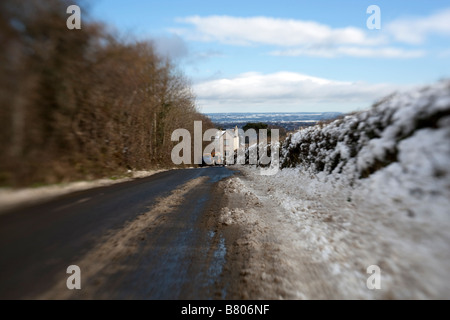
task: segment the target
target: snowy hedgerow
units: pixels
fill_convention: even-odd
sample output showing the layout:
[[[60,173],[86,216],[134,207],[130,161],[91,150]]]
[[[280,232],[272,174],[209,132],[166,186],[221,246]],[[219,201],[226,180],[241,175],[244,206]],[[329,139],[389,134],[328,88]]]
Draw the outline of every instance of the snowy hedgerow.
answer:
[[[318,125],[300,130],[286,139],[281,149],[281,164],[282,168],[299,166],[311,171],[338,174],[344,173],[354,179],[366,178],[379,170],[399,161],[401,150],[410,157],[414,157],[414,150],[404,150],[400,146],[403,141],[418,134],[417,143],[432,144],[420,133],[424,130],[444,130],[449,127],[450,111],[450,81],[446,80],[431,86],[401,94],[394,94],[385,98],[374,104],[370,110],[356,113],[334,121],[324,126]],[[443,132],[440,136],[444,140],[440,142],[450,146],[450,137]],[[435,174],[442,175],[442,168],[437,164]],[[446,160],[435,160],[439,163]],[[436,135],[428,134],[430,138]],[[414,142],[408,144],[414,147]],[[416,145],[418,153],[420,148]]]

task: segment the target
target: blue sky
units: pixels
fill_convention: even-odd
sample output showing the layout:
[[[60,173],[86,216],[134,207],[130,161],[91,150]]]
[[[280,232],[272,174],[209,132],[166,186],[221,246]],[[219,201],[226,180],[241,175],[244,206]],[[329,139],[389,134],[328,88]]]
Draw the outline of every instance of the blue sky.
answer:
[[[163,54],[168,54],[191,81],[200,111],[205,112],[281,112],[338,111],[345,112],[367,108],[376,99],[397,90],[404,90],[450,77],[450,2],[445,0],[421,1],[330,0],[302,1],[297,0],[285,1],[206,1],[100,0],[90,5],[92,15],[112,26],[123,35],[130,35],[138,39],[150,39],[154,41],[158,51]],[[370,5],[378,5],[381,11],[381,30],[369,30],[365,23],[370,16],[366,11]]]

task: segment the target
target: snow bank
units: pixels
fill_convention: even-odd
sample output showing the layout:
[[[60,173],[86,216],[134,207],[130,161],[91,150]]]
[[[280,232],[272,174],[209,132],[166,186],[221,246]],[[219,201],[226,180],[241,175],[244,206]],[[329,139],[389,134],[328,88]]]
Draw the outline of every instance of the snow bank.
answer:
[[[450,81],[444,81],[427,88],[391,96],[376,103],[370,110],[347,116],[330,123],[304,129],[292,135],[284,143],[281,150],[282,171],[272,176],[260,176],[257,168],[242,167],[243,178],[234,183],[243,194],[251,193],[258,199],[257,206],[247,205],[244,210],[223,211],[223,221],[227,224],[238,221],[245,223],[244,215],[253,219],[247,223],[251,229],[254,218],[263,222],[264,227],[258,241],[265,242],[271,232],[273,239],[266,245],[274,247],[278,271],[271,271],[279,278],[266,291],[272,290],[279,295],[274,298],[313,299],[337,298],[342,299],[450,299],[450,232],[450,98]],[[381,270],[381,290],[371,290],[366,287],[367,267],[377,265]]]
[[[313,174],[321,173],[329,179],[343,180],[357,188],[363,189],[368,202],[384,206],[388,211],[395,212],[401,211],[407,215],[425,219],[431,216],[438,220],[449,221],[450,161],[450,81],[443,81],[435,85],[418,90],[390,96],[374,104],[370,110],[345,117],[324,126],[317,126],[304,129],[290,136],[282,146],[281,155],[282,168],[299,167]]]
[[[255,229],[254,219],[263,224],[266,233],[253,241],[263,242],[271,232],[276,236],[269,244],[277,249],[277,268],[283,272],[275,271],[274,276],[281,278],[280,283],[289,283],[282,291],[281,297],[291,299],[450,299],[450,276],[447,271],[450,267],[450,219],[419,219],[427,211],[442,210],[442,205],[450,206],[449,199],[439,195],[432,199],[435,203],[427,201],[421,206],[407,202],[405,197],[400,203],[396,199],[396,192],[386,185],[384,194],[375,194],[370,188],[369,178],[366,183],[351,188],[345,180],[332,179],[324,173],[313,175],[299,168],[287,168],[272,176],[261,176],[255,168],[246,167],[241,170],[247,175],[239,181],[244,195],[251,191],[258,199],[259,207],[250,206],[243,210],[224,213],[223,219],[226,223],[250,221],[246,224]],[[381,290],[369,290],[366,285],[368,277],[367,268],[372,265],[380,266],[381,272]],[[278,284],[274,283],[271,290],[280,291]]]

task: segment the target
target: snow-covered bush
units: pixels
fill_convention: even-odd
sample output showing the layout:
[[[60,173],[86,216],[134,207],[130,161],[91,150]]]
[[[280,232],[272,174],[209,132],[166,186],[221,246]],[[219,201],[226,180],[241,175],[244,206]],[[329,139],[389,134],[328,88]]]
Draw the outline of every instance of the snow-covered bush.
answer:
[[[419,135],[418,144],[435,144],[435,141],[430,141],[419,132],[426,130],[446,130],[440,143],[450,145],[450,138],[448,134],[450,126],[450,81],[446,80],[431,86],[401,94],[394,94],[385,98],[374,104],[370,110],[356,113],[334,121],[328,124],[305,128],[288,137],[281,147],[281,168],[294,167],[300,167],[315,172],[324,172],[330,174],[339,174],[344,173],[352,179],[366,178],[379,170],[399,161],[401,155],[406,162],[418,156],[413,150],[417,147],[416,153],[424,152],[419,145],[407,144],[414,149],[401,148],[402,142],[413,136]],[[434,166],[432,175],[440,176],[448,174],[450,156],[444,146],[438,150],[430,150],[439,155]],[[436,135],[428,134],[429,139]],[[404,154],[399,155],[402,149]],[[409,159],[404,159],[407,154]]]

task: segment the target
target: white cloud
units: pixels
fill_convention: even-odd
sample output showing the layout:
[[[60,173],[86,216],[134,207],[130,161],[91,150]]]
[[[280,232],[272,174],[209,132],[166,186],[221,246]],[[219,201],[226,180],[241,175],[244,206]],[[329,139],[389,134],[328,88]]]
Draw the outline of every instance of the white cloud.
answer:
[[[176,20],[178,22],[192,25],[195,29],[185,28],[175,28],[170,31],[186,37],[191,40],[204,41],[216,41],[229,44],[240,45],[251,45],[256,44],[282,46],[284,47],[304,45],[337,44],[347,44],[370,45],[381,44],[384,40],[379,37],[369,36],[365,30],[353,27],[337,28],[332,28],[326,25],[313,21],[308,21],[288,19],[280,19],[268,17],[252,17],[246,18],[226,16],[210,16],[206,17],[192,16]]]
[[[426,51],[422,50],[408,50],[392,47],[371,48],[373,47],[339,46],[341,47],[309,47],[281,50],[271,52],[270,54],[276,56],[312,56],[328,58],[332,58],[346,56],[365,58],[418,58],[426,55]]]
[[[350,26],[343,28],[333,28],[329,26],[315,21],[311,21],[265,17],[199,16],[192,16],[178,19],[177,22],[187,24],[186,28],[175,28],[171,31],[190,40],[212,42],[243,46],[252,45],[265,45],[281,48],[269,53],[273,55],[288,56],[311,56],[332,58],[343,56],[358,57],[403,58],[416,58],[425,56],[427,52],[418,48],[399,48],[393,45],[403,43],[417,45],[423,44],[430,35],[450,36],[450,8],[425,17],[418,17],[402,18],[383,24],[382,30],[378,32],[371,32],[367,30]]]
[[[425,42],[428,36],[435,34],[445,36],[450,36],[450,8],[426,17],[414,17],[398,19],[389,23],[385,27],[387,32],[397,41],[412,44],[421,44]]]
[[[349,82],[337,81],[290,72],[280,72],[269,74],[251,72],[242,74],[234,78],[224,78],[203,82],[195,85],[194,90],[198,98],[199,103],[205,112],[274,111],[280,108],[286,111],[308,111],[321,110],[350,111],[357,108],[369,107],[373,101],[403,87],[384,84],[369,84],[361,82]]]

